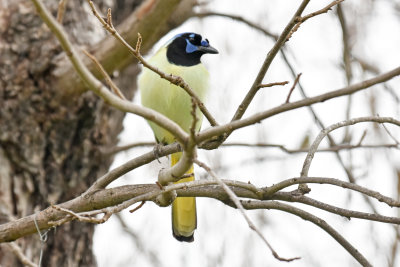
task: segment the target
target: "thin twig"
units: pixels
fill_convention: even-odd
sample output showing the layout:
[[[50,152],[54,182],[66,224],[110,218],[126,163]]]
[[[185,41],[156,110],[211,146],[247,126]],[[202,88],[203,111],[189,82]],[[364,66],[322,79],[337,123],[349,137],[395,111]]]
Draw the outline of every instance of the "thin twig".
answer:
[[[0,245],[2,245],[5,247],[6,247],[18,258],[20,262],[26,266],[33,267],[38,267],[38,265],[33,262],[25,255],[20,246],[17,245],[16,242],[10,242],[8,243],[4,243]]]
[[[332,185],[355,191],[367,196],[371,197],[392,207],[400,207],[400,202],[392,198],[385,196],[378,192],[356,184],[344,181],[338,179],[321,177],[300,177],[289,179],[280,182],[269,187],[266,187],[263,189],[264,197],[265,198],[269,196],[273,196],[277,192],[283,190],[283,189],[293,185],[305,183],[326,184]]]
[[[311,97],[301,100],[284,104],[265,111],[254,114],[244,119],[232,121],[224,125],[217,126],[203,130],[197,137],[197,142],[203,142],[213,138],[215,136],[219,136],[227,131],[231,131],[248,126],[265,119],[284,112],[302,107],[309,106],[313,104],[346,95],[352,94],[354,93],[370,87],[376,84],[385,82],[388,80],[400,75],[400,67],[397,68],[367,80],[339,89],[313,97]]]
[[[314,141],[310,148],[310,150],[305,159],[301,173],[301,177],[307,177],[308,173],[314,155],[317,150],[320,143],[326,135],[330,132],[339,128],[352,125],[363,122],[389,123],[400,126],[400,121],[394,119],[389,117],[361,117],[358,118],[347,120],[334,124],[330,126],[325,129],[323,129]]]
[[[288,84],[290,82],[288,81],[284,81],[282,82],[276,82],[264,84],[260,84],[257,86],[259,90],[261,88],[271,87],[279,85],[283,86],[284,85]]]
[[[324,210],[330,213],[339,215],[348,218],[348,219],[355,218],[372,221],[382,222],[384,223],[400,225],[400,218],[396,217],[383,216],[383,215],[371,213],[362,212],[351,210],[345,209],[324,203],[320,201],[311,198],[300,194],[292,194],[292,192],[280,192],[273,195],[270,199],[302,203],[311,206],[315,207],[319,209]]]
[[[382,125],[384,129],[394,142],[398,145],[400,145],[400,143],[394,136],[387,128],[385,124],[383,123]]]
[[[105,149],[101,152],[105,155],[114,155],[118,153],[126,151],[134,148],[141,147],[154,147],[157,143],[153,141],[148,141],[150,142],[137,142],[126,145],[118,146],[113,147],[108,149]]]
[[[134,243],[138,251],[143,254],[147,256],[148,259],[152,262],[154,267],[163,266],[159,258],[159,254],[156,247],[152,246],[146,246],[148,243],[146,237],[142,238],[139,234],[129,227],[120,213],[116,213],[114,217],[118,220],[124,231],[126,233],[131,237],[130,240],[132,240]]]
[[[142,166],[151,162],[157,158],[153,151],[147,153],[130,160],[122,165],[108,172],[101,177],[96,180],[86,192],[87,193],[95,191],[104,188],[112,182],[128,172],[138,167]],[[160,157],[164,156],[180,151],[180,145],[177,143],[169,145],[160,147],[157,156]]]
[[[120,90],[114,83],[111,78],[103,67],[97,59],[87,51],[84,49],[82,49],[86,56],[90,58],[98,69],[105,79],[107,83],[113,92],[119,97],[124,100],[126,100],[126,98]]]
[[[194,17],[202,18],[211,16],[215,16],[229,18],[243,23],[246,24],[252,28],[256,29],[262,32],[266,35],[276,40],[278,39],[278,35],[272,33],[257,24],[250,21],[246,19],[241,16],[228,14],[216,12],[208,11],[204,12],[194,13]]]
[[[242,101],[235,113],[232,119],[232,121],[241,119],[248,107],[252,101],[256,93],[257,93],[259,84],[261,84],[270,66],[276,55],[285,43],[288,35],[293,27],[295,26],[297,17],[300,16],[308,4],[310,0],[303,0],[295,13],[292,18],[284,29],[272,48],[268,53],[263,64],[260,69],[251,87],[245,97]]]
[[[310,213],[295,207],[280,202],[274,201],[247,201],[242,204],[248,209],[274,209],[284,211],[295,215],[303,219],[311,222],[319,227],[327,233],[332,237],[344,248],[363,266],[367,267],[372,266],[364,256],[354,247],[337,231],[322,219]]]
[[[345,0],[336,0],[332,2],[325,7],[317,11],[311,13],[302,17],[301,16],[301,21],[303,22],[313,17],[326,13],[331,10],[333,6],[337,5]]]
[[[289,91],[288,95],[286,99],[285,103],[289,103],[290,98],[296,86],[299,81],[300,78],[302,74],[303,73],[299,73],[296,78],[290,90]]]
[[[310,150],[308,148],[294,149],[287,148],[286,146],[281,144],[265,143],[257,143],[235,142],[229,142],[227,143],[223,143],[219,148],[225,148],[237,146],[239,147],[260,148],[275,148],[279,149],[283,152],[290,154],[306,153]],[[400,144],[393,143],[371,144],[363,144],[357,143],[356,145],[346,144],[339,144],[334,146],[330,146],[325,148],[318,148],[317,152],[336,152],[344,150],[367,149],[392,148],[396,149],[400,149]],[[150,142],[136,142],[131,144],[120,146],[115,147],[105,151],[102,153],[111,155],[126,151],[134,148],[143,147],[154,147],[157,143],[149,141]]]
[[[68,0],[60,0],[58,7],[57,16],[57,18],[56,18],[58,22],[59,23],[61,24],[63,20],[65,11],[67,4]]]
[[[142,201],[138,206],[133,209],[129,210],[130,213],[132,213],[138,210],[142,207],[143,207],[143,206],[145,203],[145,201]]]
[[[342,57],[343,59],[343,66],[346,76],[346,80],[348,84],[350,84],[352,80],[353,75],[351,65],[351,55],[352,57],[350,42],[350,36],[344,13],[342,9],[342,5],[338,3],[337,8],[337,13],[338,19],[340,23],[342,33],[343,51]]]
[[[280,257],[267,240],[261,232],[254,224],[248,216],[244,209],[240,200],[230,188],[212,171],[212,169],[202,162],[195,158],[194,162],[199,166],[208,172],[217,182],[224,190],[228,195],[230,199],[235,205],[239,210],[246,221],[250,229],[251,229],[257,233],[257,234],[264,242],[270,250],[274,257],[279,260],[289,262],[295,260],[300,259],[300,257],[288,258],[284,258]]]
[[[197,107],[197,103],[195,99],[193,98],[191,98],[191,113],[190,113],[192,117],[192,123],[190,129],[190,136],[191,140],[195,142],[195,136],[197,131],[196,126],[199,120],[196,114]]]
[[[293,33],[297,31],[302,23],[303,23],[307,20],[313,17],[326,13],[331,10],[332,7],[344,1],[345,0],[335,0],[325,7],[317,11],[311,13],[307,15],[300,17],[300,16],[296,18],[296,24],[291,31],[287,38],[288,41],[291,37],[292,37]]]
[[[362,146],[362,142],[363,142],[366,136],[368,131],[367,130],[366,128],[363,132],[363,133],[358,142],[357,141],[357,146]]]
[[[66,213],[72,217],[73,219],[77,219],[78,221],[90,223],[101,224],[108,220],[111,217],[112,213],[105,211],[107,212],[100,212],[105,214],[104,215],[102,218],[91,217],[81,216],[80,214],[76,213],[71,210],[55,205],[53,205],[52,208]]]

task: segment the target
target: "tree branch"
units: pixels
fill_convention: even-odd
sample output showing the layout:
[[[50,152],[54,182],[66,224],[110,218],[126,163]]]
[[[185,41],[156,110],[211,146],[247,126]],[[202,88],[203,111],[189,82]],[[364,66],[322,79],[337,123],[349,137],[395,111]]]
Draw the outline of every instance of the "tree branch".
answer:
[[[334,124],[322,130],[313,143],[310,148],[310,150],[304,162],[303,167],[301,172],[301,176],[304,177],[308,176],[308,172],[313,158],[315,153],[316,152],[321,141],[326,137],[328,133],[339,128],[347,126],[356,124],[362,122],[369,122],[386,123],[390,123],[396,125],[400,127],[400,121],[394,119],[389,117],[360,117],[362,118],[357,118],[344,121]]]
[[[280,192],[273,195],[272,199],[276,200],[280,200],[300,203],[315,207],[322,210],[348,218],[350,221],[350,218],[355,218],[386,223],[400,225],[400,218],[394,217],[384,216],[379,214],[360,212],[352,210],[345,209],[324,203],[319,201],[300,194],[292,194],[292,192]]]
[[[310,148],[291,149],[282,144],[266,143],[261,142],[257,143],[235,142],[230,142],[224,143],[219,148],[237,147],[260,148],[271,148],[278,149],[285,153],[289,154],[308,153],[309,149]],[[400,143],[392,143],[370,144],[364,144],[358,143],[354,145],[350,144],[338,144],[338,145],[321,148],[318,148],[317,152],[336,152],[345,150],[366,149],[374,149],[387,148],[400,149]],[[111,154],[111,155],[126,151],[134,148],[141,147],[154,147],[157,143],[149,141],[150,142],[136,142],[126,145],[119,146],[104,151],[103,154]]]
[[[285,43],[292,29],[296,24],[297,19],[302,13],[308,4],[310,0],[303,0],[299,7],[288,24],[282,32],[274,45],[268,53],[266,59],[261,67],[257,76],[247,94],[239,106],[237,110],[232,119],[232,121],[241,119],[254,97],[258,90],[258,87],[262,82],[274,58],[281,48]]]
[[[326,222],[320,218],[312,214],[298,208],[285,204],[275,201],[247,201],[242,204],[248,209],[274,209],[284,211],[290,213],[299,217],[303,219],[311,222],[319,227],[327,233],[332,237],[344,248],[363,266],[372,266],[364,256],[354,247],[338,232]]]
[[[11,243],[7,243],[1,244],[1,245],[9,249],[20,261],[24,266],[33,267],[38,267],[38,265],[32,262],[23,252],[20,246],[17,245],[16,242],[9,242]]]
[[[97,179],[95,183],[86,191],[91,192],[101,189],[103,189],[112,182],[128,172],[136,168],[144,165],[154,161],[156,157],[155,153],[152,151],[130,160],[124,164],[110,171],[101,177]],[[157,156],[161,157],[177,152],[181,150],[179,143],[175,143],[170,145],[164,146],[159,148]]]
[[[166,186],[161,189],[156,184],[122,186],[114,188],[97,190],[80,196],[72,200],[57,205],[60,209],[50,207],[38,213],[4,224],[0,225],[0,242],[7,242],[37,232],[34,222],[35,217],[40,230],[47,229],[55,225],[59,225],[78,218],[94,216],[101,213],[108,215],[104,220],[83,220],[90,222],[103,222],[108,219],[111,214],[118,212],[136,203],[144,201],[154,201],[158,195],[175,190],[178,196],[209,197],[220,200],[229,205],[234,205],[226,190],[220,186],[215,186],[219,183],[214,180],[200,180]],[[335,214],[391,223],[396,224],[400,223],[398,218],[372,214],[368,214],[336,208],[309,198],[291,196],[291,192],[282,193],[276,191],[295,184],[306,183],[333,184],[352,189],[368,195],[373,195],[381,202],[385,197],[376,192],[361,187],[357,185],[334,179],[314,177],[288,179],[277,185],[265,188],[258,188],[251,184],[229,180],[222,180],[237,197],[261,200],[269,200],[275,198],[287,201],[294,201],[312,205]],[[246,209],[279,209],[299,216],[316,224],[327,232],[355,257],[358,261],[363,262],[361,254],[354,253],[352,246],[331,227],[319,218],[299,209],[274,201],[242,201],[241,205]],[[69,214],[64,210],[73,211],[73,215]],[[399,207],[400,203],[392,203]]]
[[[196,17],[201,18],[213,16],[228,18],[232,19],[233,20],[241,22],[249,26],[250,27],[260,31],[264,34],[276,40],[278,39],[278,36],[265,29],[257,24],[250,21],[246,19],[241,16],[234,15],[216,12],[209,11],[205,11],[205,12],[194,13],[193,16]]]
[[[214,136],[218,136],[228,131],[232,131],[241,128],[257,123],[265,119],[284,112],[311,105],[316,103],[323,102],[327,100],[346,95],[352,94],[377,84],[385,82],[399,75],[400,75],[400,67],[399,67],[375,77],[349,86],[320,95],[289,103],[286,103],[266,111],[260,112],[250,116],[244,119],[233,121],[229,123],[204,130],[198,134],[197,139],[198,142],[204,142],[210,139],[211,140]],[[207,149],[211,149],[215,147],[215,142],[208,145],[202,144]]]
[[[289,262],[295,260],[300,259],[299,257],[289,258],[283,258],[279,256],[277,252],[276,252],[268,241],[261,232],[255,225],[248,216],[245,211],[243,207],[241,202],[236,194],[212,171],[210,167],[209,167],[204,163],[196,159],[195,162],[198,165],[208,172],[218,184],[226,193],[229,197],[229,198],[237,209],[239,209],[240,212],[246,221],[250,229],[256,232],[258,236],[262,239],[269,249],[275,258],[281,261],[284,261]]]
[[[271,186],[263,188],[264,197],[271,196],[277,192],[292,185],[305,183],[328,184],[341,187],[347,189],[353,190],[362,194],[376,199],[381,202],[385,203],[391,207],[400,207],[400,202],[392,198],[383,195],[376,191],[374,191],[356,184],[332,178],[312,177],[303,177],[299,178],[294,178],[285,180]]]

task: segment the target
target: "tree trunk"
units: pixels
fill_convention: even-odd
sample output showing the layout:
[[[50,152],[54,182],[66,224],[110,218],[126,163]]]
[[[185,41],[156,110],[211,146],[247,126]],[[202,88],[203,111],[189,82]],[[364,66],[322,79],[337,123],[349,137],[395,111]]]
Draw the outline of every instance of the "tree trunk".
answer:
[[[56,39],[36,13],[32,3],[26,0],[1,0],[0,5],[0,223],[32,214],[51,205],[68,200],[84,192],[95,179],[107,171],[113,159],[109,154],[103,152],[116,145],[122,127],[123,113],[109,107],[100,99],[90,92],[60,97],[60,91],[67,89],[54,87],[54,78],[52,74],[61,55],[65,56]],[[92,250],[92,239],[95,225],[73,222],[48,232],[48,239],[44,244],[42,266],[96,266]],[[106,35],[99,24],[83,6],[88,4],[84,1],[68,1],[63,24],[74,43],[81,45],[93,45],[93,34],[100,38]],[[38,264],[41,248],[41,243],[38,234],[17,241],[25,255]],[[129,86],[120,88],[130,100],[134,93],[138,68],[136,66],[124,70],[129,73],[120,77],[129,77],[129,83],[123,80],[120,84]],[[0,266],[22,266],[19,260],[3,246],[0,246]],[[58,1],[46,1],[46,5],[56,15]],[[123,6],[124,12],[137,6],[137,1],[131,1],[131,6]],[[175,21],[158,34],[160,35],[178,24]],[[107,8],[101,4],[111,2],[96,0],[96,6]],[[180,24],[188,17],[180,19]]]

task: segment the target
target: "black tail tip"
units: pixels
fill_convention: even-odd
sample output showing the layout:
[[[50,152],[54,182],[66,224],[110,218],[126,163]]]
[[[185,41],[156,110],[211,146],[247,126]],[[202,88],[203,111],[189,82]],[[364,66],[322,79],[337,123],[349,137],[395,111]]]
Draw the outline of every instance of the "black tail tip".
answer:
[[[190,235],[192,236],[188,236],[176,235],[174,232],[173,235],[178,241],[183,242],[193,242],[194,240],[194,234]]]

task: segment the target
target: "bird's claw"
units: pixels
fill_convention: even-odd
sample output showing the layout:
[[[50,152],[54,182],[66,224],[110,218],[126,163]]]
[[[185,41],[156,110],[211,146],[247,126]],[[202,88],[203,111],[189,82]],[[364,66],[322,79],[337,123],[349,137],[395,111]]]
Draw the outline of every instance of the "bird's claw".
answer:
[[[163,146],[161,143],[157,143],[154,147],[153,149],[153,153],[155,157],[159,164],[160,163],[161,163],[160,159],[159,159],[161,156],[161,151],[160,151]]]

